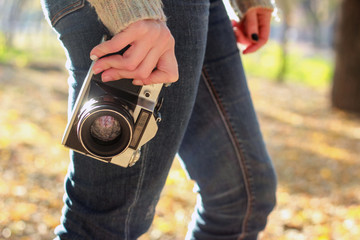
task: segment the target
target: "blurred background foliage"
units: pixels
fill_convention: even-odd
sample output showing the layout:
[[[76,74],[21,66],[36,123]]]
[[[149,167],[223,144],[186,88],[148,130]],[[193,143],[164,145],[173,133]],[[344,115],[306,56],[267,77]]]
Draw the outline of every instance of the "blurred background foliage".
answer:
[[[333,239],[360,239],[360,192],[359,181],[360,129],[359,125],[360,91],[360,38],[359,20],[360,0],[277,0],[278,16],[272,23],[271,40],[260,52],[242,57],[265,139],[279,177],[278,205],[270,217],[268,226],[259,238],[272,240]],[[59,222],[62,207],[63,179],[66,173],[68,161],[68,151],[60,145],[67,118],[67,73],[65,69],[65,55],[55,35],[43,17],[38,0],[0,0],[0,198],[0,239],[49,239],[54,237],[53,230]],[[140,239],[184,239],[197,194],[192,192],[193,182],[187,178],[177,159],[172,168],[156,212],[156,216],[152,228]]]

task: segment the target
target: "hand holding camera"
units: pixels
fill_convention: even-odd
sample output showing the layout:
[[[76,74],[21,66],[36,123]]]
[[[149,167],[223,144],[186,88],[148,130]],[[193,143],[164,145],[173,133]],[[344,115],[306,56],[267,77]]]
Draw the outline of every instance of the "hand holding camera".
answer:
[[[104,82],[116,80],[124,78],[133,79],[133,85],[145,85],[157,83],[171,83],[177,81],[178,77],[178,68],[174,50],[175,46],[174,39],[169,30],[164,22],[157,20],[143,20],[134,23],[121,32],[115,35],[112,39],[100,44],[93,49],[90,54],[92,60],[99,60],[94,64],[93,69],[95,74],[102,73],[101,77]],[[100,59],[98,59],[106,55],[117,52],[126,47],[128,45],[132,46],[122,55],[113,55]]]
[[[99,160],[116,164],[123,167],[133,166],[140,157],[140,150],[142,146],[153,138],[157,131],[157,123],[161,120],[159,111],[162,101],[159,96],[163,83],[171,83],[178,80],[178,70],[174,50],[174,40],[169,30],[163,22],[154,20],[144,20],[132,24],[126,29],[109,40],[103,41],[91,51],[90,56],[93,61],[76,102],[69,122],[66,128],[62,143],[73,150]]]
[[[172,50],[167,47],[158,49],[157,47],[150,48],[142,46],[141,39],[134,40],[126,39],[130,34],[119,34],[108,41],[103,41],[90,53],[93,60],[75,104],[71,117],[64,134],[62,144],[73,150],[101,161],[113,163],[123,167],[133,166],[140,157],[141,147],[155,136],[158,128],[156,123],[161,120],[159,110],[163,101],[159,96],[163,83],[169,83],[177,80],[177,66],[175,57]],[[139,56],[141,50],[149,53]],[[135,30],[129,27],[130,33]],[[119,68],[129,68],[121,71]],[[141,60],[134,59],[134,55]],[[142,83],[136,84],[138,80]],[[130,60],[130,64],[125,63]],[[133,69],[129,70],[130,65]]]

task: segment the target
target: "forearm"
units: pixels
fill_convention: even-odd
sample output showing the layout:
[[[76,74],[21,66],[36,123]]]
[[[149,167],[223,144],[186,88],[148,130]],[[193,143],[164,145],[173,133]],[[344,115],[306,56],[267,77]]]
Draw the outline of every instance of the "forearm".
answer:
[[[230,0],[230,2],[235,12],[236,12],[240,19],[252,8],[262,8],[270,10],[268,11],[273,11],[275,7],[274,4],[275,1],[269,0]]]
[[[95,9],[100,19],[110,32],[110,33],[114,35],[118,33],[124,29],[132,23],[141,20],[148,19],[152,19],[157,20],[166,21],[166,17],[163,11],[162,6],[162,0],[88,0],[92,5]]]

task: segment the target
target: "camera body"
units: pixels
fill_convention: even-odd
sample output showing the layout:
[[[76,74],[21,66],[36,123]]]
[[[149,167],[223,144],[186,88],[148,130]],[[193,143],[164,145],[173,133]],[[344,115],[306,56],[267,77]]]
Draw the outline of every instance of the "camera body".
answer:
[[[92,70],[95,61],[93,61],[88,72],[76,101],[62,140],[62,144],[73,150],[101,161],[112,163],[124,167],[129,167],[134,165],[139,158],[141,153],[140,148],[155,136],[158,129],[157,123],[161,120],[159,111],[163,99],[159,97],[163,84],[136,86],[132,84],[132,79],[121,79],[116,81],[106,82],[102,82],[100,74],[95,75]]]

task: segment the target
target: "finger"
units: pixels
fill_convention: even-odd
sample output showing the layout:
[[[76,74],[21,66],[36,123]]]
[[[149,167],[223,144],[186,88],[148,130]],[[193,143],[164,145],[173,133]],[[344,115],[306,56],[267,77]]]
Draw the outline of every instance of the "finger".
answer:
[[[143,60],[146,56],[151,48],[150,43],[145,42],[141,43],[134,42],[133,44],[123,55],[117,54],[100,59],[94,64],[93,68],[95,75],[110,68],[116,68],[122,70],[131,71],[135,71],[138,66]]]
[[[244,36],[243,35],[239,28],[239,22],[234,21],[236,20],[231,20],[231,22],[234,34],[237,42],[240,43],[240,39]]]
[[[270,32],[270,31],[271,12],[266,10],[266,12],[262,12],[258,14],[259,37],[259,39],[257,42],[250,45],[242,52],[245,54],[246,54],[254,52],[261,48],[262,46],[266,44],[269,38]]]
[[[162,83],[168,83],[167,78],[168,80],[168,74],[159,70],[155,70],[149,77],[149,78],[142,80],[134,79],[133,83],[140,85],[140,80],[142,84],[143,85],[148,85]]]
[[[249,10],[249,11],[246,15],[244,21],[245,33],[249,39],[250,39],[254,42],[257,42],[259,39],[258,34],[258,26],[257,11],[255,10]]]
[[[125,31],[124,32],[117,34],[111,39],[107,41],[101,43],[92,49],[90,53],[90,57],[92,60],[96,60],[104,56],[105,55],[118,52],[134,41],[134,39],[132,35]]]
[[[251,40],[248,39],[243,32],[238,28],[237,27],[233,28],[233,29],[237,42],[246,46],[252,43]]]
[[[130,79],[133,77],[129,77],[132,75],[131,72],[129,72],[117,69],[118,68],[109,68],[101,74],[102,81],[105,82],[114,81],[122,79]]]
[[[237,21],[233,20],[231,20],[231,23],[233,28],[236,27],[237,27],[238,23]]]
[[[102,74],[102,80],[104,81],[108,81],[117,80],[123,78],[135,79],[142,80],[149,78],[149,77],[152,72],[156,67],[157,59],[159,59],[159,52],[158,54],[155,50],[151,50],[144,60],[135,71],[128,71],[115,68],[112,68],[106,71]]]
[[[150,27],[151,27],[152,36],[156,35],[159,30],[159,24],[165,24],[160,21],[150,21],[144,20],[142,21],[138,21],[133,23],[121,32],[117,34],[110,40],[102,43],[97,46],[92,50],[90,54],[90,58],[94,60],[99,58],[105,55],[110,53],[114,53],[119,51],[126,47],[126,46],[139,39],[143,39],[148,32]]]
[[[93,70],[95,74],[97,74],[107,70],[107,69],[114,68],[120,68],[120,66],[124,64],[124,57],[119,54],[114,54],[116,55],[112,55],[105,58],[102,58],[96,61],[93,67]]]
[[[123,55],[123,62],[117,67],[120,69],[124,69],[128,71],[135,71],[141,63],[147,56],[152,47],[151,42],[149,41],[136,41],[138,42],[134,42],[134,47],[133,45],[131,51],[126,51]]]
[[[148,84],[165,83],[172,83],[177,81],[179,76],[178,73],[178,67],[175,55],[171,50],[169,50],[162,55],[159,60],[157,67],[150,75],[147,79],[142,80],[143,84],[148,85]]]
[[[150,50],[149,53],[136,70],[136,71],[133,77],[134,79],[143,80],[148,78],[157,66],[158,62],[162,61],[160,60],[163,53],[163,52],[162,48],[154,48]]]
[[[160,62],[161,57],[163,54],[163,47],[156,45],[159,47],[152,48],[148,53],[143,60],[138,66],[136,69],[125,69],[119,68],[117,64],[117,60],[114,61],[114,66],[113,66],[102,74],[103,81],[107,81],[116,80],[122,78],[129,78],[136,79],[140,80],[147,79],[155,68],[156,68],[158,61]],[[120,60],[127,62],[128,61],[124,58]],[[110,60],[112,59],[109,56]]]
[[[256,51],[262,47],[262,46],[266,44],[266,41],[264,39],[260,39],[257,43],[249,45],[243,52],[243,54],[247,54],[252,53]]]
[[[259,14],[258,18],[259,30],[259,37],[260,39],[264,39],[267,41],[269,37],[270,33],[270,28],[271,16],[271,12],[264,12],[266,13]]]

